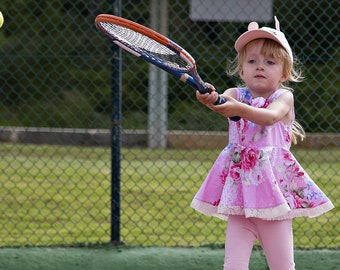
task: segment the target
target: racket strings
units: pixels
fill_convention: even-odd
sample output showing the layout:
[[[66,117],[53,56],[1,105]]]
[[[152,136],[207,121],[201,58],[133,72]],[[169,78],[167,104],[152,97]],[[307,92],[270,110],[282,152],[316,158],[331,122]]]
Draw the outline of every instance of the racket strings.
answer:
[[[110,23],[102,22],[101,25],[106,31],[107,33],[126,46],[132,48],[136,51],[147,53],[151,57],[157,58],[166,63],[167,65],[172,67],[181,71],[186,71],[191,69],[190,65],[185,61],[175,52],[170,49],[164,45],[149,37],[133,30],[122,26]]]

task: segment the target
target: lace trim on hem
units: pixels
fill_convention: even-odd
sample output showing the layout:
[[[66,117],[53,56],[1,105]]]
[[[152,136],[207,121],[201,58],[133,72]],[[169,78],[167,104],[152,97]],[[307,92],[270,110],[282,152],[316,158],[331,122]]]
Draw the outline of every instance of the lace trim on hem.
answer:
[[[334,206],[331,201],[327,201],[327,202],[321,205],[311,208],[306,208],[294,209],[288,213],[284,215],[277,217],[277,219],[290,219],[300,217],[305,217],[314,218],[323,214],[333,209],[335,207]]]
[[[290,219],[300,217],[308,217],[312,218],[321,215],[330,210],[334,208],[334,205],[329,201],[323,204],[313,208],[290,209],[287,204],[283,204],[279,206],[273,208],[263,209],[244,209],[241,207],[219,206],[219,207],[194,199],[191,204],[191,207],[205,215],[210,216],[215,216],[223,220],[227,220],[229,215],[244,215],[248,218],[251,217],[260,218],[266,220],[279,220]]]
[[[196,199],[194,199],[191,204],[190,206],[197,211],[205,215],[210,216],[214,216],[226,221],[228,220],[228,215],[218,214],[217,211],[217,207],[212,205],[208,203],[203,202]]]
[[[258,218],[260,218],[266,220],[271,220],[278,219],[276,218],[282,216],[290,211],[290,209],[288,205],[287,204],[283,204],[278,206],[270,208],[262,209],[252,209],[248,208],[244,209],[243,207],[238,206],[232,207],[234,206],[219,206],[217,211],[219,212],[217,213],[227,213],[230,215],[243,215],[247,218],[253,217]]]

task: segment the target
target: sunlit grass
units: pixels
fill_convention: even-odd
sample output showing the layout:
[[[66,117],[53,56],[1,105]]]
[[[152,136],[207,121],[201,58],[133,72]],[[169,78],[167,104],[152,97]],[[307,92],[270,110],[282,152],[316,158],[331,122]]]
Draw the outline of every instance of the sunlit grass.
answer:
[[[110,242],[110,233],[111,153],[109,148],[6,144],[0,144],[0,159],[0,229],[1,246],[36,245],[49,245],[96,242]],[[226,223],[218,219],[206,217],[192,210],[189,205],[191,201],[219,152],[218,150],[175,150],[127,149],[123,148],[121,155],[121,239],[126,245],[141,246],[196,246],[223,243]],[[339,207],[340,183],[339,149],[316,151],[298,149],[293,152],[306,170],[331,199],[335,205]],[[304,248],[327,247],[338,247],[340,242],[338,225],[340,218],[340,211],[336,209],[316,219],[299,218],[294,221],[296,247]]]

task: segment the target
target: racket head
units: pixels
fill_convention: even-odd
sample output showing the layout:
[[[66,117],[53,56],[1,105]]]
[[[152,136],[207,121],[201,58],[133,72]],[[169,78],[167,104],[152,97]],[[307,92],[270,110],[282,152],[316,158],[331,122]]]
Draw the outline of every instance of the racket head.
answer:
[[[151,29],[130,20],[112,15],[106,14],[101,14],[96,17],[95,22],[97,29],[106,35],[117,45],[129,52],[163,69],[179,78],[184,73],[190,72],[197,67],[194,58],[180,46],[166,37]]]
[[[116,16],[108,14],[99,14],[95,20],[95,24],[98,30],[102,32],[111,39],[114,43],[130,53],[147,61],[161,68],[188,84],[202,93],[210,93],[211,91],[200,77],[197,71],[195,60],[188,52],[176,43],[157,32],[151,29],[132,21]],[[226,100],[218,99],[215,103],[222,104]],[[192,72],[192,77],[187,73]]]

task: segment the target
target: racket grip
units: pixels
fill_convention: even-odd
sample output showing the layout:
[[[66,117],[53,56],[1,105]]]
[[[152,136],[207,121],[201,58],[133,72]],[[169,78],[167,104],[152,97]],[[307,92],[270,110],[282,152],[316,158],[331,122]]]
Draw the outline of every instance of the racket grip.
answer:
[[[212,104],[214,105],[218,105],[226,103],[228,101],[225,98],[220,95],[219,94],[217,100]],[[240,120],[242,118],[238,116],[233,116],[229,118],[231,120],[236,122]]]

